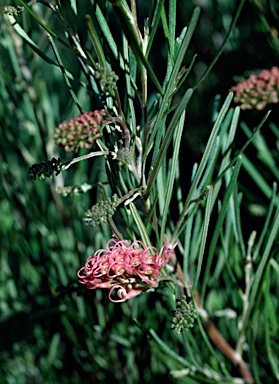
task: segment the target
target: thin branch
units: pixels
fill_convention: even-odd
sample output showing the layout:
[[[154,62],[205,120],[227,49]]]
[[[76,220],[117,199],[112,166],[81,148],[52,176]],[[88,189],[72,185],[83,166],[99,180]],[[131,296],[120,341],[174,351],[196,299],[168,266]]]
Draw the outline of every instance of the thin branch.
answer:
[[[199,312],[200,316],[204,326],[209,336],[214,343],[217,347],[233,364],[239,371],[247,384],[255,384],[255,381],[246,363],[238,352],[232,348],[219,332],[210,318],[206,310],[202,307],[199,296],[195,292],[194,297],[195,304]],[[175,254],[173,254],[170,261],[175,268],[176,274],[178,278],[186,289],[188,292],[191,285],[189,276],[186,283],[184,280],[184,274],[182,269],[177,259]]]

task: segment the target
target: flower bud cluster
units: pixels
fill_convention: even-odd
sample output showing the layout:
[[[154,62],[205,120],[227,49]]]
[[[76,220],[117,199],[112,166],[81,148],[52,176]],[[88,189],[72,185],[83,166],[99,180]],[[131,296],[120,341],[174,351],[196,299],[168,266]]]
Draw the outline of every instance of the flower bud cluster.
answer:
[[[86,183],[85,183],[81,185],[80,186],[76,185],[62,187],[58,187],[56,188],[56,192],[60,195],[64,197],[71,196],[77,196],[86,192],[92,188],[92,186]]]
[[[86,112],[71,120],[62,122],[53,132],[53,137],[57,145],[64,146],[65,151],[70,152],[76,153],[80,148],[84,148],[88,149],[92,146],[96,139],[102,137],[102,124],[105,116],[107,115],[105,110],[94,110],[96,111]]]
[[[3,12],[8,15],[10,16],[14,16],[14,17],[18,16],[24,11],[24,7],[20,6],[4,6],[3,8]]]
[[[109,90],[107,89],[112,89],[116,88],[116,82],[118,81],[118,77],[115,73],[115,72],[110,69],[106,67],[100,67],[99,70],[96,71],[95,75],[96,79],[98,79],[101,86],[104,91]]]
[[[240,108],[244,110],[247,109],[253,109],[262,110],[267,104],[272,103],[278,103],[279,99],[279,67],[274,67],[269,70],[264,70],[258,75],[252,75],[245,81],[239,83],[235,86],[231,88],[231,91],[235,92],[234,103],[240,104]]]
[[[132,159],[132,150],[129,148],[122,148],[117,151],[117,159],[119,163],[120,166],[125,165],[129,165],[131,163]]]
[[[186,296],[183,296],[181,300],[177,300],[177,305],[176,309],[172,311],[173,313],[173,317],[171,321],[171,330],[176,330],[179,334],[183,329],[187,330],[192,327],[195,319],[197,317],[197,313],[195,308],[192,302],[188,303],[187,304]]]
[[[85,214],[85,218],[83,219],[87,225],[94,226],[100,225],[102,223],[106,223],[108,219],[110,219],[113,215],[120,200],[118,196],[115,193],[112,198],[108,198],[106,201],[103,201],[99,202],[90,208]]]
[[[47,177],[50,177],[54,172],[56,176],[62,171],[65,164],[63,162],[60,158],[56,159],[53,156],[52,160],[50,160],[44,161],[38,164],[35,164],[30,167],[29,166],[28,172],[30,176],[30,178],[35,180],[38,178],[39,180],[43,180]]]

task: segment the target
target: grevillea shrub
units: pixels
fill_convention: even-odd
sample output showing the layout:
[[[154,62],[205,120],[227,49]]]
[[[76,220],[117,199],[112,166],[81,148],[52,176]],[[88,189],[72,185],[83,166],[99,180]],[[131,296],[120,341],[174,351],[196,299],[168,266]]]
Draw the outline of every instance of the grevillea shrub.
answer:
[[[14,8],[7,3],[0,34],[0,109],[3,128],[0,145],[2,183],[0,190],[6,197],[0,204],[0,235],[4,245],[0,261],[0,277],[4,283],[0,293],[1,330],[0,383],[128,383],[258,383],[273,384],[279,377],[276,337],[278,332],[278,248],[279,208],[276,182],[279,178],[275,152],[265,145],[260,130],[270,114],[261,112],[258,127],[246,127],[247,141],[239,145],[238,136],[242,109],[259,109],[278,100],[278,67],[263,71],[218,97],[210,93],[212,77],[217,81],[225,68],[214,66],[227,42],[239,36],[241,29],[234,33],[244,2],[211,2],[222,23],[223,43],[208,34],[209,2],[200,9],[191,1],[60,0],[32,1],[17,0]],[[250,212],[246,202],[253,195],[237,181],[241,172],[252,177],[266,201],[261,203],[262,225],[256,232],[254,216],[243,221],[243,212]],[[205,125],[195,161],[189,150],[189,136],[201,125]],[[250,142],[257,147],[261,164],[258,170],[244,152]],[[204,56],[207,38],[215,55],[205,69]],[[269,178],[260,173],[262,164],[273,169]],[[201,103],[197,93],[206,90],[207,103]],[[272,126],[274,134],[279,141],[279,130]],[[198,124],[193,116],[199,110]],[[212,69],[216,71],[213,77],[207,76]],[[238,106],[232,107],[233,97]]]

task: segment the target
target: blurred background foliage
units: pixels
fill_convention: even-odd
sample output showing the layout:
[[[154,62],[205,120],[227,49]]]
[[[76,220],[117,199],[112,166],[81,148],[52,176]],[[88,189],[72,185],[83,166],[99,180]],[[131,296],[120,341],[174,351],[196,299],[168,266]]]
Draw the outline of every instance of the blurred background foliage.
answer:
[[[0,267],[0,382],[9,384],[22,383],[163,383],[182,382],[188,383],[205,382],[203,378],[182,377],[176,380],[168,371],[182,368],[179,361],[167,357],[146,331],[152,327],[177,354],[188,341],[185,335],[176,336],[170,333],[169,327],[171,310],[163,282],[155,293],[142,295],[131,301],[115,305],[100,291],[83,291],[77,284],[76,273],[88,256],[105,244],[110,235],[108,227],[104,225],[99,228],[86,227],[82,221],[84,211],[96,201],[98,192],[94,189],[88,194],[65,199],[55,192],[55,186],[63,184],[81,184],[89,179],[93,183],[102,180],[105,165],[102,159],[80,163],[64,175],[44,182],[29,180],[27,169],[32,164],[56,156],[67,160],[67,155],[55,146],[51,136],[53,129],[62,121],[76,116],[79,112],[71,97],[60,70],[42,60],[16,33],[1,8],[0,21],[0,123],[1,129],[0,152],[0,234],[1,242]],[[188,191],[193,164],[200,159],[209,133],[214,110],[220,94],[222,101],[235,83],[234,77],[262,68],[270,68],[278,63],[279,53],[278,35],[279,21],[279,6],[277,1],[246,1],[236,28],[219,60],[205,80],[201,83],[190,104],[187,115],[188,127],[183,138],[183,151],[188,154],[182,166],[182,190]],[[189,62],[193,54],[198,55],[186,86],[194,85],[211,61],[226,35],[237,2],[231,0],[180,0],[178,4],[178,34],[188,22],[195,5],[201,6],[201,16],[185,61]],[[243,169],[240,175],[240,189],[243,193],[244,234],[247,239],[252,230],[261,228],[270,197]],[[84,110],[96,109],[97,101],[93,93],[81,86],[78,80],[86,81],[74,54],[60,44],[59,50],[64,65],[77,80],[71,83]],[[78,18],[71,7],[76,2],[60,0],[74,31],[78,32],[82,45],[91,50],[84,22],[84,14],[89,13],[94,18],[91,1],[77,2]],[[279,110],[276,104],[262,133],[274,163],[278,169],[278,142]],[[45,53],[54,59],[45,32],[25,11],[19,18],[24,29]],[[160,81],[164,78],[165,67],[161,63],[166,60],[163,28],[159,26],[157,51],[152,51],[149,58]],[[269,186],[279,178],[258,157],[258,148],[251,145],[245,155],[260,169],[263,178]],[[225,290],[213,289],[207,299],[209,313],[224,308],[224,304],[238,307],[236,302],[227,303]],[[50,10],[37,3],[34,8],[50,28],[63,35],[63,30]],[[252,130],[266,111],[243,111],[240,120]],[[121,30],[110,7],[106,17],[116,41],[121,40]],[[141,28],[148,13],[150,1],[138,1],[138,12]],[[274,383],[274,378],[269,380],[265,356],[259,356],[262,365],[259,369],[259,377],[266,377],[265,383]],[[233,324],[230,330],[216,317],[220,332],[229,340],[236,331]],[[240,148],[247,137],[240,127],[234,147]],[[278,337],[277,320],[273,318],[274,336]],[[8,3],[1,0],[1,5],[20,5],[15,1]],[[274,350],[278,355],[278,344],[274,343]],[[143,326],[135,326],[134,318]]]

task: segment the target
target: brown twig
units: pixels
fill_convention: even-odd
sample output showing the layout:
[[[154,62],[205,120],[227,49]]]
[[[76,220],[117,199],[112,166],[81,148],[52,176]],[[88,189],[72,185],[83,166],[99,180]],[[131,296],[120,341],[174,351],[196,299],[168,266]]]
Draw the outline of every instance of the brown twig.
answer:
[[[247,384],[254,384],[255,381],[246,363],[242,358],[228,343],[222,336],[218,331],[214,324],[211,320],[207,312],[201,304],[200,299],[196,292],[194,295],[195,304],[199,311],[200,316],[204,326],[209,336],[214,343],[217,347],[233,364],[237,368]],[[182,269],[177,259],[175,253],[171,258],[171,262],[175,268],[176,274],[178,278],[186,289],[189,290],[191,284],[188,276],[186,283],[184,279],[184,274]]]

